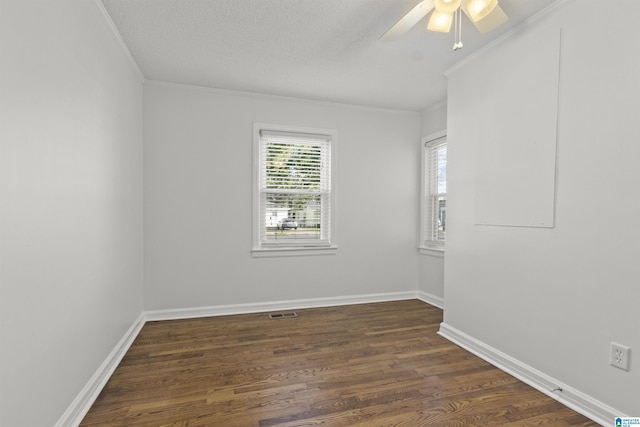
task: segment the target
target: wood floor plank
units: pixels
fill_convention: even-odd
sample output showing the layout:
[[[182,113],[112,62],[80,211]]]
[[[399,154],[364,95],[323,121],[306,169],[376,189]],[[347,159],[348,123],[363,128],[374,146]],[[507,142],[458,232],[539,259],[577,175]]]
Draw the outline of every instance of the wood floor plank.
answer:
[[[534,426],[598,426],[589,420],[453,344],[436,334],[442,319],[442,310],[416,300],[298,310],[295,318],[269,319],[265,313],[157,322],[146,324],[81,424],[85,426],[319,426],[483,426],[487,425]]]

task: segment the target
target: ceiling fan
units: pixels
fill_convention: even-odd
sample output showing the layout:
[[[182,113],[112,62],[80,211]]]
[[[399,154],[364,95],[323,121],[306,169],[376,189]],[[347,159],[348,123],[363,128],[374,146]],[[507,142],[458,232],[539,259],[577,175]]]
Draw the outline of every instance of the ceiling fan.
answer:
[[[507,21],[508,17],[498,4],[498,0],[423,0],[405,15],[384,34],[380,38],[380,40],[389,41],[397,38],[404,34],[429,13],[433,11],[426,28],[432,31],[448,33],[455,22],[455,40],[453,49],[457,50],[463,47],[461,39],[461,13],[462,11],[482,34],[493,30]]]

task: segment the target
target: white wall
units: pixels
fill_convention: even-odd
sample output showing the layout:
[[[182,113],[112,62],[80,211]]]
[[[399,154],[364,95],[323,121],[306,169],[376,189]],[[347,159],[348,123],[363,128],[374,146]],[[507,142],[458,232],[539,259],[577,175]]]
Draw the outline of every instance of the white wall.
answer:
[[[422,250],[419,262],[419,273],[418,290],[422,293],[422,297],[428,302],[439,307],[443,307],[444,303],[444,273],[445,253],[434,250]]]
[[[632,0],[607,1],[608,15],[615,17],[610,26],[593,26],[602,19],[602,2],[598,0],[568,1],[550,15],[515,34],[502,45],[451,72],[449,76],[448,123],[449,143],[447,261],[445,266],[446,324],[518,360],[627,415],[640,415],[640,331],[638,317],[640,263],[640,203],[637,196],[640,179],[640,124],[636,116],[640,110],[640,46],[637,42],[637,18],[640,14],[640,3]],[[558,126],[557,189],[555,209],[555,229],[474,226],[475,196],[474,178],[480,149],[473,138],[479,126],[488,129],[510,119],[508,115],[494,117],[495,123],[478,123],[475,119],[485,103],[470,90],[494,73],[517,79],[504,55],[510,48],[522,46],[524,37],[557,31],[562,29]],[[626,372],[609,366],[609,344],[611,340],[632,347],[632,371]]]
[[[421,136],[425,137],[441,131],[446,130],[447,122],[447,101],[443,101],[439,103],[421,113]]]
[[[444,298],[444,253],[436,251],[422,251],[419,262],[419,276],[418,289],[426,299],[435,304],[442,305]],[[442,131],[446,131],[447,109],[447,102],[442,102],[426,110],[421,113],[421,136],[424,138]]]
[[[142,310],[142,85],[95,2],[82,0],[48,1],[15,1],[2,1],[0,8],[0,216],[0,426],[53,426]]]
[[[415,291],[418,272],[417,238],[418,218],[420,117],[418,113],[390,111],[278,98],[256,96],[194,88],[146,84],[144,105],[145,163],[145,308],[149,310],[282,301],[408,291]],[[253,122],[337,129],[337,255],[277,258],[255,258],[251,257],[252,167]]]

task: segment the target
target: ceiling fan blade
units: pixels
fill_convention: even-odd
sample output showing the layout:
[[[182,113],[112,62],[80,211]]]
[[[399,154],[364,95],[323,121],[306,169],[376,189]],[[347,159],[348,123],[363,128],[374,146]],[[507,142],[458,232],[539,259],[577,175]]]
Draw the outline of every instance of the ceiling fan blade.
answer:
[[[393,40],[404,34],[408,31],[419,21],[430,12],[434,9],[434,0],[424,0],[413,8],[385,33],[379,38],[380,40],[387,41]]]
[[[484,18],[476,22],[473,22],[466,7],[466,2],[463,1],[461,7],[462,9],[469,19],[476,27],[481,33],[487,33],[495,29],[507,21],[508,17],[501,7],[497,4],[494,9]]]

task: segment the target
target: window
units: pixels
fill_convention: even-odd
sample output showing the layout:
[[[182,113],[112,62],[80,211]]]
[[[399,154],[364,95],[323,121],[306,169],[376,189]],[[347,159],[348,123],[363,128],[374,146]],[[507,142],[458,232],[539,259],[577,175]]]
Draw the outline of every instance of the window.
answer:
[[[446,134],[436,138],[425,138],[423,152],[423,170],[424,178],[423,185],[422,216],[422,246],[429,248],[444,248],[446,232],[446,212],[447,186],[446,182],[447,168],[447,149]]]
[[[335,210],[333,192],[334,179],[335,131],[255,124],[254,129],[255,136],[254,219],[254,255],[295,255],[329,253],[335,250],[334,225]]]

